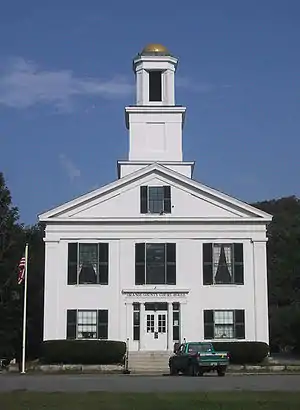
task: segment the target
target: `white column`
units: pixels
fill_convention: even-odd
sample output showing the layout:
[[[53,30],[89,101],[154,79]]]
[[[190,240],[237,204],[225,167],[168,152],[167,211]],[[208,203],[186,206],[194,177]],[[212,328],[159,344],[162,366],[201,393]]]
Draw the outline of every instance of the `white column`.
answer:
[[[144,342],[145,326],[145,305],[146,304],[142,303],[140,305],[140,342],[139,344],[140,350],[143,350],[144,346]]]
[[[175,87],[174,80],[175,78],[173,69],[169,69],[164,72],[163,77],[163,101],[165,105],[175,105]]]
[[[268,296],[267,273],[266,241],[265,240],[261,241],[253,241],[254,271],[254,283],[255,305],[254,307],[255,311],[255,318],[256,340],[264,342],[269,343],[269,333],[268,310]]]
[[[167,317],[168,323],[167,330],[168,328],[168,333],[167,337],[168,337],[167,349],[173,351],[173,318],[172,303],[168,303],[168,313]]]
[[[143,74],[141,69],[138,69],[136,73],[136,104],[138,105],[142,105],[143,103]]]
[[[65,287],[67,283],[67,272],[64,276],[59,274],[64,271],[60,265],[59,245],[59,241],[52,241],[45,239],[45,267],[44,304],[44,325],[43,340],[62,339],[66,338],[66,320],[67,314],[60,302],[59,296],[60,296],[59,292],[61,287]],[[65,247],[67,249],[67,243]]]

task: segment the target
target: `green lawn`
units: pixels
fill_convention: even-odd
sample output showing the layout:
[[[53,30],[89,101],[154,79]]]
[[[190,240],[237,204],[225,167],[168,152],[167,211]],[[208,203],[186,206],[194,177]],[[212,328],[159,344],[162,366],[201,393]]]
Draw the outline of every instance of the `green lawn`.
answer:
[[[53,410],[57,409],[66,410],[95,410],[99,409],[110,410],[189,410],[197,409],[198,410],[235,410],[239,409],[246,410],[255,410],[259,409],[268,410],[279,410],[300,409],[300,393],[277,393],[275,392],[267,393],[234,392],[230,393],[169,393],[146,394],[140,393],[70,393],[43,393],[15,392],[13,393],[4,393],[0,394],[0,408],[4,410]]]

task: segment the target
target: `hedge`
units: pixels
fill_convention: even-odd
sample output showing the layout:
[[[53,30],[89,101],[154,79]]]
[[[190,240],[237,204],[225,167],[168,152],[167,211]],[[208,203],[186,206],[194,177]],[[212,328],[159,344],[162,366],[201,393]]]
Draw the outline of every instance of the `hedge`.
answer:
[[[101,340],[50,340],[42,343],[42,354],[41,361],[46,364],[118,364],[123,363],[124,357],[126,350],[126,343],[121,341]]]
[[[257,364],[262,362],[267,356],[269,351],[269,345],[263,342],[244,342],[213,342],[214,349],[217,351],[225,351],[229,352],[230,356],[230,363],[235,364]]]

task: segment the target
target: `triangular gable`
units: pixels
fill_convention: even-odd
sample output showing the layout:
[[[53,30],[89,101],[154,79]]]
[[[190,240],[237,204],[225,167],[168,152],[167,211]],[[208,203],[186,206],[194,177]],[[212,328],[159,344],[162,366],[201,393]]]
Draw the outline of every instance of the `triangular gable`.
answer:
[[[214,218],[232,218],[236,217],[245,218],[259,218],[266,221],[272,220],[270,215],[256,208],[200,183],[182,175],[177,172],[159,164],[154,163],[122,178],[80,197],[40,215],[39,219],[46,222],[55,219],[59,220],[64,219],[83,218],[84,221],[100,212],[100,206],[104,217],[107,217],[104,211],[107,207],[112,210],[111,215],[114,215],[112,204],[116,209],[120,209],[122,195],[139,186],[155,177],[188,194],[191,202],[193,200],[199,202],[190,206],[196,206],[201,203],[204,212]],[[187,208],[187,216],[189,216],[189,212]],[[115,215],[120,217],[123,215]]]

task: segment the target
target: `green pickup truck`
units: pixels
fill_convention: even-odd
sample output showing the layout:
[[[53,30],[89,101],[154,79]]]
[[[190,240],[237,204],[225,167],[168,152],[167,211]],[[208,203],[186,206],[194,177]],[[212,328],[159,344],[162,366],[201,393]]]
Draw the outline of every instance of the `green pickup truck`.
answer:
[[[192,376],[202,376],[204,373],[217,370],[218,376],[224,376],[229,362],[229,352],[216,352],[212,344],[208,342],[184,342],[186,343],[174,347],[174,355],[170,356],[169,363],[170,375],[176,375],[179,373]]]

